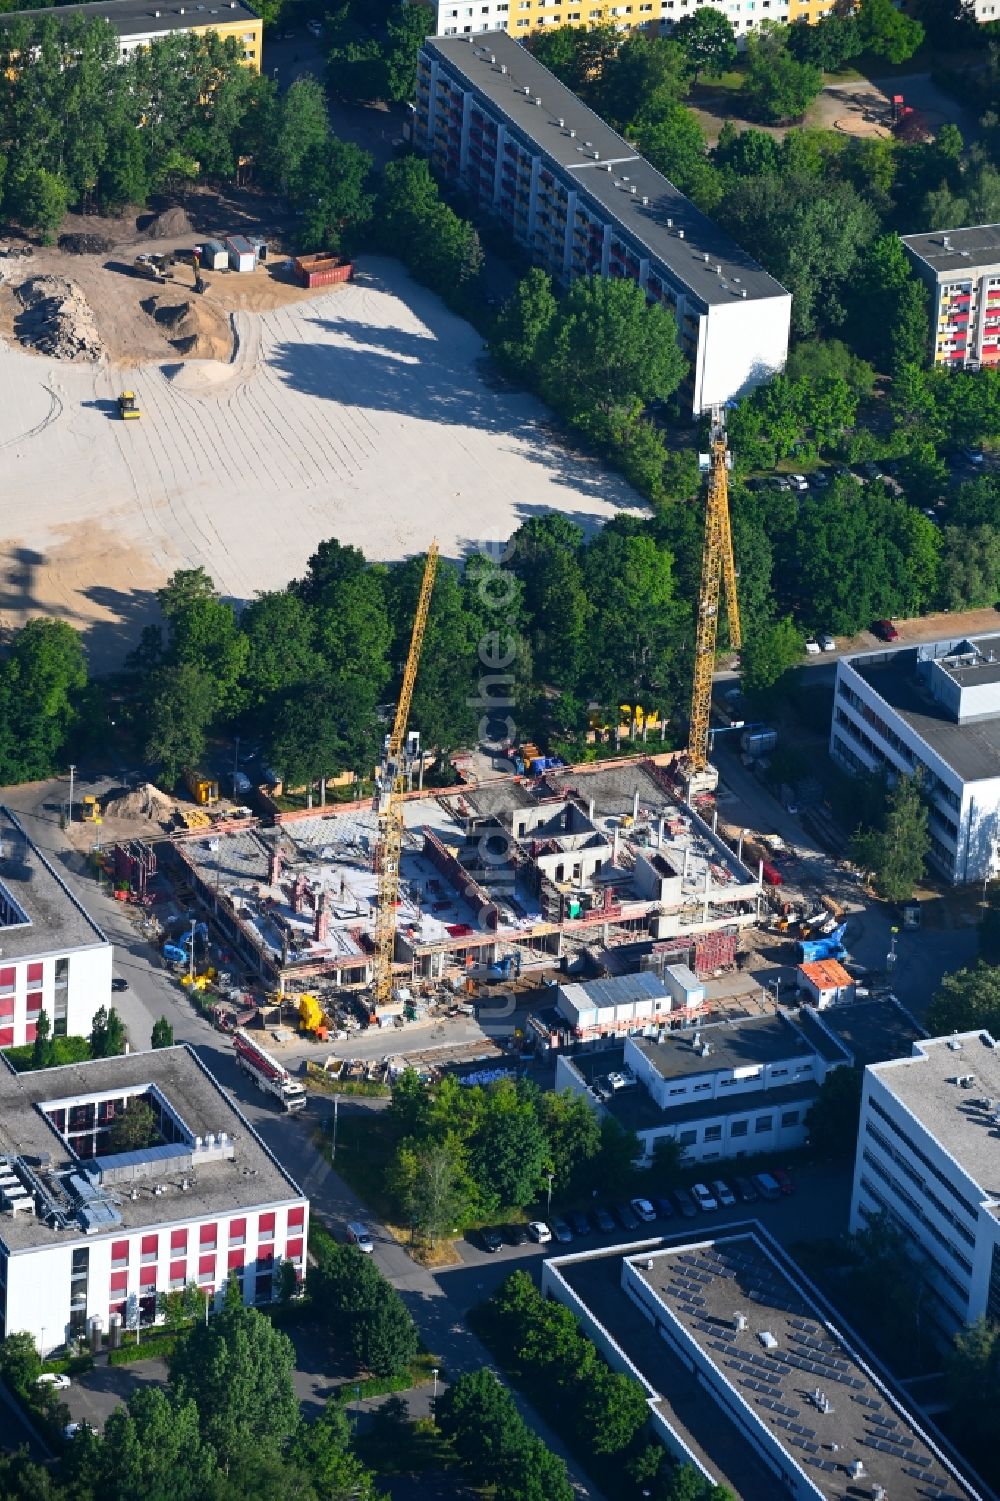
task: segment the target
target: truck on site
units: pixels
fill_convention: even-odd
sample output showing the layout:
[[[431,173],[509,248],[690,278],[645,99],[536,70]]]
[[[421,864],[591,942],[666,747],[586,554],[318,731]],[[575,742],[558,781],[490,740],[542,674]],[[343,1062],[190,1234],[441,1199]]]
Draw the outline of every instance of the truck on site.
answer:
[[[763,727],[743,732],[740,739],[741,749],[745,757],[750,761],[769,754],[777,747],[778,738],[777,731],[772,728]]]
[[[847,926],[844,922],[827,935],[812,939],[801,939],[798,945],[801,962],[806,963],[832,959],[841,961],[849,956],[843,941]]]
[[[198,771],[189,769],[185,773],[185,785],[197,803],[203,806],[211,806],[219,801],[219,787],[218,780]]]
[[[285,1112],[298,1112],[306,1107],[307,1097],[303,1086],[292,1079],[286,1068],[243,1029],[239,1027],[232,1036],[238,1064],[253,1080],[261,1091],[271,1095]]]
[[[97,796],[90,794],[84,794],[81,803],[81,821],[100,824],[102,820],[101,813],[101,806]]]

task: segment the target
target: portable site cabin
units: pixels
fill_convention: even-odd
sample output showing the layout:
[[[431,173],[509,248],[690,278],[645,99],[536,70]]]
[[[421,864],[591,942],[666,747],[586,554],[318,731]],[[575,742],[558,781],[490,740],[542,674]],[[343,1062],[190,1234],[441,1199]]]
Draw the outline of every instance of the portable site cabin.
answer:
[[[225,244],[228,254],[230,268],[237,272],[253,272],[257,265],[257,253],[255,247],[245,236],[239,235],[227,237]]]
[[[227,269],[229,262],[229,255],[227,249],[219,240],[210,239],[203,242],[201,246],[201,266],[203,270],[215,271]]]

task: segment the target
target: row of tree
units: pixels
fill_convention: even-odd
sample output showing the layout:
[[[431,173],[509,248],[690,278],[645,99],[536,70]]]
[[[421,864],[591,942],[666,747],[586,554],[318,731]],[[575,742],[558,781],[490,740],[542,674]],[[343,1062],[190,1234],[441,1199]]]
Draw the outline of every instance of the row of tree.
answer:
[[[560,1303],[546,1299],[526,1272],[513,1272],[479,1313],[479,1320],[495,1354],[542,1413],[564,1437],[598,1481],[620,1491],[624,1474],[636,1488],[660,1501],[734,1501],[727,1487],[704,1485],[693,1472],[685,1474],[647,1434],[648,1402],[645,1390],[634,1377],[611,1370],[593,1342],[582,1333],[572,1313]]]
[[[398,1292],[379,1270],[372,1257],[364,1255],[355,1245],[339,1244],[324,1236],[315,1248],[315,1264],[309,1274],[310,1303],[334,1343],[361,1370],[385,1379],[403,1374],[417,1353],[419,1342],[416,1327]]]
[[[496,1501],[571,1501],[575,1493],[563,1463],[524,1422],[511,1395],[491,1370],[486,1369],[462,1375],[446,1389],[435,1405],[435,1419],[442,1434],[449,1440],[473,1484],[492,1487]]]

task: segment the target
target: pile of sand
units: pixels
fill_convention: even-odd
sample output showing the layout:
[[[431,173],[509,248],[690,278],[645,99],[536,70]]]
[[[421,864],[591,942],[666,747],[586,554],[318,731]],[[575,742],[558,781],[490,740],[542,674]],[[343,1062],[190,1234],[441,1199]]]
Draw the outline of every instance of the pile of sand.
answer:
[[[125,793],[109,798],[103,806],[103,817],[108,818],[129,818],[170,819],[174,810],[174,801],[153,784],[147,782]]]
[[[140,228],[141,238],[146,239],[172,238],[181,239],[195,235],[195,230],[187,213],[182,207],[174,207],[154,217]]]
[[[170,346],[180,354],[191,358],[211,360],[228,360],[232,353],[232,332],[228,320],[222,311],[202,298],[177,300],[177,291],[143,299],[141,307],[163,331]]]
[[[105,351],[97,329],[94,313],[79,287],[74,283],[58,276],[40,275],[29,279],[16,289],[16,297],[23,311],[15,318],[14,330],[17,338],[22,345],[61,360],[99,360]]]

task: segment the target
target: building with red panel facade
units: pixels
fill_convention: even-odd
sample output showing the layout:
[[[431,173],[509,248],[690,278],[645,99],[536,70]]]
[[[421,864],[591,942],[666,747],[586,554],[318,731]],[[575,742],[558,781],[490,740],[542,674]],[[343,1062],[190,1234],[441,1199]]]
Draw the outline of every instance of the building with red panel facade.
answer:
[[[918,275],[932,290],[933,303],[931,319],[933,363],[953,368],[972,369],[1000,362],[1000,223],[906,236],[902,238]]]
[[[147,1326],[158,1319],[162,1295],[195,1284],[212,1310],[231,1276],[236,1276],[247,1304],[268,1305],[277,1294],[280,1263],[291,1261],[299,1278],[304,1277],[309,1206],[303,1194],[191,1048],[181,1046],[17,1075],[0,1061],[0,1335],[28,1330],[43,1353],[98,1328]],[[142,1098],[151,1107],[157,1128],[150,1145],[133,1151],[115,1150],[111,1126],[128,1101]]]
[[[39,1014],[45,1009],[55,1036],[90,1034],[94,1012],[111,1001],[112,945],[39,850],[31,843],[13,813],[0,807],[0,1049],[34,1042]]]

